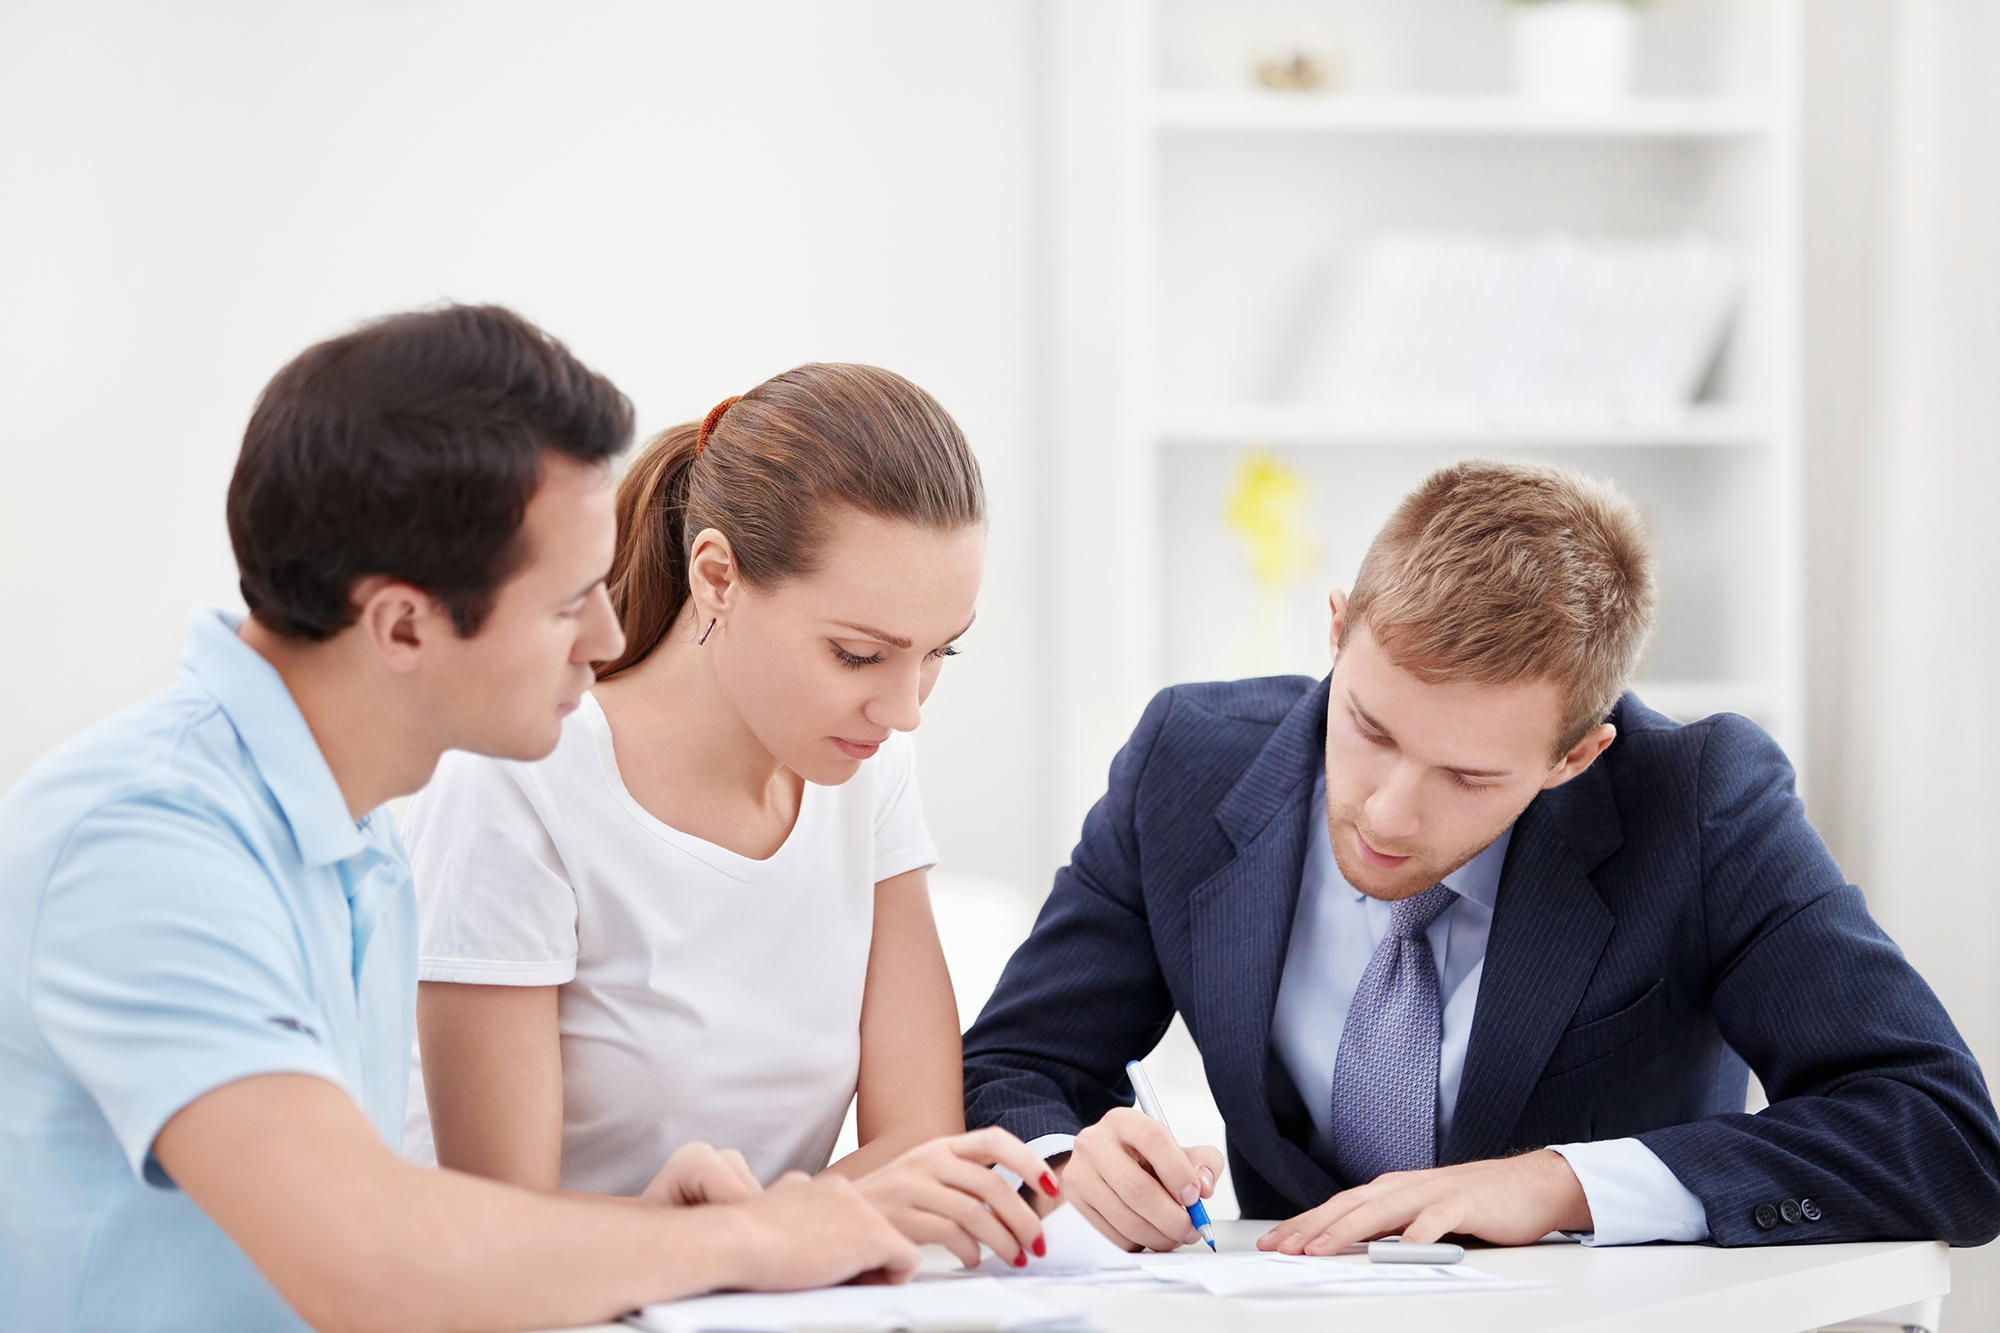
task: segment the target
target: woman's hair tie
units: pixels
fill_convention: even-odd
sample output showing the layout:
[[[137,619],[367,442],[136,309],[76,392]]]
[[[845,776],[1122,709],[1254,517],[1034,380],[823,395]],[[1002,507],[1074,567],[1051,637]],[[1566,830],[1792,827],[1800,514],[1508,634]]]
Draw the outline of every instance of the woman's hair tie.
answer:
[[[701,424],[698,433],[694,452],[697,457],[701,454],[711,434],[722,417],[731,406],[740,400],[741,395],[737,395],[725,399],[712,408]]]

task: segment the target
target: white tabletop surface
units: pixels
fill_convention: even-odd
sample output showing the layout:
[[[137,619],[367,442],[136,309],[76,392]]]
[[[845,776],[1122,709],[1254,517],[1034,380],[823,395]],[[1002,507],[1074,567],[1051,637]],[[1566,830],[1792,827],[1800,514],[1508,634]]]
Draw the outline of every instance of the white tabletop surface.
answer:
[[[1546,1279],[1550,1287],[1481,1293],[1376,1297],[1298,1295],[1222,1300],[1190,1287],[1151,1292],[1019,1279],[1040,1301],[1085,1314],[1101,1333],[1287,1333],[1335,1329],[1345,1333],[1672,1333],[1798,1333],[1949,1291],[1949,1250],[1938,1241],[1734,1248],[1668,1245],[1592,1249],[1570,1243],[1470,1250],[1466,1263],[1498,1277]],[[1224,1250],[1250,1250],[1269,1223],[1218,1222],[1217,1241]],[[957,1265],[942,1249],[927,1253],[924,1272],[943,1277]],[[596,1325],[591,1333],[630,1333],[629,1326]]]

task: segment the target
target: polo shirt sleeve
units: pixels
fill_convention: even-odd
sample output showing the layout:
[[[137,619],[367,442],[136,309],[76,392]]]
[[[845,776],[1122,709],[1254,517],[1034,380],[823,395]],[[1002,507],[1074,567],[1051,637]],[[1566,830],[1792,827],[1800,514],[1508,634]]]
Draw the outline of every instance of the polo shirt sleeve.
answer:
[[[29,1000],[42,1039],[96,1101],[134,1172],[152,1185],[173,1186],[150,1152],[166,1121],[202,1095],[248,1076],[284,1072],[314,1075],[346,1088],[336,1057],[322,1045],[308,970],[291,913],[256,857],[224,818],[161,799],[130,799],[92,811],[73,830],[46,886],[30,951]]]
[[[878,883],[911,870],[932,866],[939,858],[924,819],[916,774],[914,743],[908,733],[894,732],[873,761],[876,805],[875,852],[875,879]]]

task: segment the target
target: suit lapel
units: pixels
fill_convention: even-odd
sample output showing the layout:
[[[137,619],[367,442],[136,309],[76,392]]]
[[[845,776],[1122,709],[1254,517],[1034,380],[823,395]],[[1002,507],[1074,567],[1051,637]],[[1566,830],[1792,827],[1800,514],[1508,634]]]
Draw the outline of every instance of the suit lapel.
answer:
[[[1190,897],[1190,942],[1195,992],[1190,1019],[1201,1048],[1209,1080],[1236,1146],[1271,1183],[1303,1197],[1324,1197],[1335,1189],[1330,1177],[1299,1148],[1278,1134],[1265,1085],[1270,1026],[1300,888],[1315,780],[1322,757],[1328,687],[1324,681],[1302,698],[1215,812],[1237,856],[1196,887]]]
[[[1509,1137],[1553,1049],[1573,1015],[1613,929],[1615,920],[1587,876],[1619,845],[1620,829],[1608,775],[1601,761],[1572,782],[1538,797],[1517,820],[1499,888],[1451,1137],[1438,1159],[1441,1165],[1493,1157],[1511,1148]]]

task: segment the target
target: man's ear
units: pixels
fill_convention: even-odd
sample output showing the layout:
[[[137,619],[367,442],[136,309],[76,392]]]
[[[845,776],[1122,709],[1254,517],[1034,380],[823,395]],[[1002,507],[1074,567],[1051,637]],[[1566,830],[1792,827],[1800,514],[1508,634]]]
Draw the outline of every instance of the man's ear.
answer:
[[[735,606],[741,581],[729,539],[718,530],[707,528],[697,534],[692,545],[689,561],[690,592],[700,619],[705,624],[711,619],[725,619]]]
[[[1542,789],[1547,790],[1560,786],[1584,772],[1617,736],[1614,724],[1605,722],[1592,729],[1563,756],[1544,783]]]
[[[399,674],[413,672],[420,666],[425,645],[442,634],[456,633],[448,613],[423,591],[407,583],[377,575],[357,582],[353,595],[361,609],[352,630],[360,634],[388,669]]]
[[[1339,643],[1345,623],[1345,619],[1348,603],[1348,596],[1343,590],[1335,589],[1330,593],[1329,604],[1331,613],[1329,639],[1330,657],[1337,660]]]

